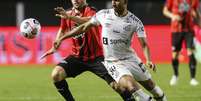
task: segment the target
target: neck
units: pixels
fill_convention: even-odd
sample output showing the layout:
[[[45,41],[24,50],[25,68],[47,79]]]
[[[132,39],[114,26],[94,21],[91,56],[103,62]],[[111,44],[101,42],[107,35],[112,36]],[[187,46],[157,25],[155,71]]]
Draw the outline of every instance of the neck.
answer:
[[[127,15],[128,11],[126,8],[115,12],[115,16],[116,15],[120,17],[123,17]]]
[[[84,5],[80,5],[80,7],[74,9],[77,11],[78,12],[82,11],[85,7],[86,6],[88,5],[86,4],[82,4]]]

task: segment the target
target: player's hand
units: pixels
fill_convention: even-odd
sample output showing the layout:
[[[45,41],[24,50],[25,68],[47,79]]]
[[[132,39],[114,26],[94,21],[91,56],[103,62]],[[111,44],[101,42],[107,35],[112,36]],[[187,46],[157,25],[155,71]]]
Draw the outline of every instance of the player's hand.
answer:
[[[146,64],[146,66],[153,70],[155,73],[156,71],[156,65],[150,61],[147,61]]]
[[[53,47],[50,49],[41,56],[40,59],[42,59],[49,55],[54,54],[52,53],[56,52],[56,49]]]
[[[173,14],[171,18],[172,21],[181,21],[182,20],[181,16]]]
[[[64,19],[68,19],[69,17],[69,16],[66,12],[63,7],[57,7],[53,9],[58,13],[54,16],[56,16]]]
[[[41,56],[40,59],[42,59],[49,55],[53,54],[55,51],[56,53],[56,51],[59,47],[61,43],[61,40],[57,39],[59,40],[55,40],[53,43],[53,47]]]

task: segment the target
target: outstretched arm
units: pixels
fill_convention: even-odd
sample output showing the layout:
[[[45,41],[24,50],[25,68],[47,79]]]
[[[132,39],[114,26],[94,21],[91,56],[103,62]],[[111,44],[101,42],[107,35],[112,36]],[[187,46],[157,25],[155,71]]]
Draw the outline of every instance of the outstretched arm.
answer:
[[[68,38],[73,37],[81,33],[86,32],[89,28],[93,26],[93,24],[89,21],[75,28],[69,32],[68,32],[64,35],[59,38],[59,39],[54,42],[54,48],[57,49],[58,49],[62,41]]]
[[[139,37],[139,40],[141,45],[143,49],[146,60],[146,65],[152,69],[154,70],[152,71],[156,71],[156,67],[155,64],[153,64],[151,60],[149,46],[148,48],[147,42],[145,37]]]
[[[54,46],[53,46],[41,56],[40,59],[42,59],[49,55],[54,54],[52,53],[56,52],[56,48],[55,50]],[[65,31],[64,29],[60,28],[59,29],[56,36],[55,40],[57,40],[62,36],[64,35]]]
[[[70,31],[65,34],[62,32],[59,34],[58,33],[55,42],[54,40],[53,47],[45,53],[40,57],[42,59],[49,55],[53,54],[59,47],[62,41],[66,39],[77,35],[86,31],[88,31],[86,30],[92,26],[94,25],[89,21],[77,27]],[[62,34],[64,35],[61,35]]]

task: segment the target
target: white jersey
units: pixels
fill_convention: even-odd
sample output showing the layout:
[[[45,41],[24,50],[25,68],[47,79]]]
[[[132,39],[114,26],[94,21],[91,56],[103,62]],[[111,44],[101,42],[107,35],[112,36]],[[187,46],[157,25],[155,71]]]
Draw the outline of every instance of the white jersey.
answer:
[[[137,61],[140,61],[133,49],[131,47],[131,41],[132,37],[136,32],[138,37],[146,37],[145,30],[144,32],[144,27],[142,23],[135,15],[130,12],[125,16],[124,17],[120,17],[116,16],[113,9],[103,9],[105,10],[101,10],[94,15],[91,20],[90,20],[92,24],[97,25],[101,25],[102,27],[102,39],[104,52],[105,60],[113,61],[114,60],[120,60],[132,57]]]

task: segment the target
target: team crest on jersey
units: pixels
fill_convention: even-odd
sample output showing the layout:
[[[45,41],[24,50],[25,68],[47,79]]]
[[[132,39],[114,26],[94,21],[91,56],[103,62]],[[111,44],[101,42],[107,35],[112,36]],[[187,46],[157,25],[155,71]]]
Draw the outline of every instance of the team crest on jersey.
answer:
[[[128,25],[123,28],[125,31],[130,31],[131,29],[131,25]]]

